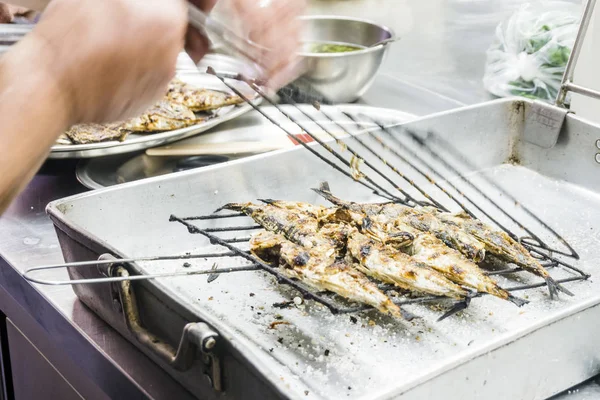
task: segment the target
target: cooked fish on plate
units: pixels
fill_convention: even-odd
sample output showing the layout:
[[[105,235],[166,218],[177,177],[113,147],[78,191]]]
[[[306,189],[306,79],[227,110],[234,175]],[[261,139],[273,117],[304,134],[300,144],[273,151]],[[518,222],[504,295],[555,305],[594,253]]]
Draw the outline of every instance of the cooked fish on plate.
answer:
[[[175,78],[170,84],[168,90],[163,99],[154,105],[141,115],[123,123],[95,124],[85,124],[73,126],[57,140],[57,144],[87,144],[111,141],[124,141],[130,133],[143,133],[147,134],[177,130],[202,123],[212,116],[195,113],[199,112],[212,111],[228,106],[243,103],[241,98],[227,93],[208,89],[198,88]]]
[[[178,79],[174,79],[170,84],[167,92],[166,99],[171,102],[183,105],[194,112],[202,112],[214,110],[226,106],[240,104],[245,100],[238,96],[214,90],[198,88],[191,85]]]
[[[123,123],[114,123],[112,124],[107,124],[103,125],[99,124],[81,124],[73,126],[64,134],[72,144],[84,144],[102,142],[115,140],[122,141],[125,139],[129,132],[123,129]]]
[[[142,115],[130,120],[124,125],[124,129],[134,132],[160,132],[184,128],[203,121],[205,118],[199,118],[189,109],[183,105],[163,100],[153,106]]]

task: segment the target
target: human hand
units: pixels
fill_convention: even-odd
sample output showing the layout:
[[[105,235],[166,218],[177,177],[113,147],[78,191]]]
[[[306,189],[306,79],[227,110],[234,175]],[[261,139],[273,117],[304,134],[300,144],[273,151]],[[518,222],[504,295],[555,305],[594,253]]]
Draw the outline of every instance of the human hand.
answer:
[[[31,11],[26,8],[5,3],[0,3],[0,23],[12,23],[15,17],[27,15]]]
[[[306,4],[306,0],[219,0],[211,16],[239,35],[249,39],[258,45],[259,49],[248,49],[253,57],[259,61],[263,74],[271,88],[276,89],[288,83],[295,78],[298,73],[299,65],[298,52],[301,46],[301,37],[303,26],[302,21],[298,18],[304,11]],[[205,6],[204,11],[210,10],[215,6],[216,0],[203,1],[199,0],[194,0],[193,3]],[[200,52],[191,52],[192,58],[199,61]],[[198,46],[204,53],[209,43],[204,39],[204,47]]]
[[[174,75],[177,56],[183,48],[187,22],[187,9],[183,0],[54,0],[49,4],[36,28],[23,40],[34,41],[45,56],[45,64],[39,66],[54,79],[67,98],[70,106],[70,118],[72,123],[118,121],[142,112],[164,94],[167,85]]]

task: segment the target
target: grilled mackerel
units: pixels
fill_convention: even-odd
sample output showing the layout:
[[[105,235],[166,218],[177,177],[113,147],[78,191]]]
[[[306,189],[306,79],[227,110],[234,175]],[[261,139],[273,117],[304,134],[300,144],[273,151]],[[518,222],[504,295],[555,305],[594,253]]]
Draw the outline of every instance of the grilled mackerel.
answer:
[[[334,248],[326,246],[320,246],[309,249],[304,248],[286,239],[283,235],[271,232],[263,231],[254,235],[250,242],[251,251],[258,257],[268,262],[276,262],[287,276],[297,279],[318,290],[327,290],[337,294],[349,300],[372,306],[381,312],[399,318],[403,318],[403,311],[396,305],[366,277],[343,260],[336,260]]]
[[[244,102],[241,97],[213,90],[197,88],[178,79],[174,79],[170,84],[166,96],[167,100],[174,103],[180,104],[195,112],[211,111],[226,106],[238,104]]]
[[[485,245],[486,251],[507,262],[516,264],[525,270],[541,277],[546,281],[551,297],[558,296],[558,290],[573,297],[573,294],[561,285],[554,281],[545,268],[519,243],[514,240],[505,232],[496,230],[480,221],[472,218],[464,212],[455,214],[437,212],[437,217],[445,224],[462,230],[475,238]]]

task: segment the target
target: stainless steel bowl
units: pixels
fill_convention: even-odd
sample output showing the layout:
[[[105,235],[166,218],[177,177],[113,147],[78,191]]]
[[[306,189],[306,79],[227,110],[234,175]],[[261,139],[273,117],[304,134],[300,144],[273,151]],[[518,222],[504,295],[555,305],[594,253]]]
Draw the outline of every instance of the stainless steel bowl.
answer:
[[[323,97],[334,103],[348,103],[356,101],[370,86],[387,53],[389,44],[384,44],[373,47],[369,47],[383,40],[393,38],[394,34],[391,29],[370,21],[348,17],[326,16],[303,16],[306,25],[303,39],[305,43],[326,42],[341,43],[366,47],[362,50],[340,53],[321,53],[301,52],[306,73],[293,84],[304,90],[315,91]]]

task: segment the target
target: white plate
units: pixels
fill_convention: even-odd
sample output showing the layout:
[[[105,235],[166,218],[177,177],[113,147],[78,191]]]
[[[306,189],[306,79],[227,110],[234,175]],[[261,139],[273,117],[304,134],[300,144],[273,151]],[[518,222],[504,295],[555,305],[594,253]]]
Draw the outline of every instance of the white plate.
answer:
[[[82,161],[77,167],[77,177],[82,184],[91,189],[95,189],[176,172],[178,164],[190,157],[154,157],[139,152],[134,155],[119,155]],[[236,142],[255,143],[257,148],[259,143],[282,143],[281,139],[287,137],[285,132],[267,120],[257,111],[252,111],[238,119],[228,122],[201,136],[190,138],[173,145],[177,147],[198,144],[224,145]],[[300,105],[300,111],[291,105],[282,105],[281,108],[295,119],[300,121],[308,131],[324,140],[328,140],[323,130],[304,116],[303,112],[308,113],[329,131],[342,130],[328,119],[344,112],[354,116],[366,115],[386,125],[404,123],[416,117],[414,115],[394,110],[355,105],[324,106],[320,109],[326,114],[318,112],[311,105]],[[281,124],[287,130],[294,134],[301,133],[300,128],[289,120],[272,106],[264,106],[260,109]],[[252,151],[232,154],[211,152],[211,156],[225,157],[230,160],[254,154]],[[282,147],[294,146],[290,140],[288,145],[284,140]]]
[[[166,144],[196,135],[225,122],[240,116],[252,109],[247,103],[237,106],[230,106],[222,108],[216,111],[216,116],[202,123],[186,128],[166,132],[151,134],[131,134],[123,141],[112,141],[88,144],[69,144],[65,145],[57,144],[52,147],[49,158],[55,159],[76,158],[91,158],[119,154],[128,153]],[[202,88],[218,90],[230,93],[231,91],[215,76],[200,72],[186,54],[182,53],[178,61],[177,76],[184,81]],[[228,80],[227,82],[238,89],[245,95],[252,98],[255,96],[255,92],[245,84],[234,80]],[[255,103],[259,102],[258,98]]]

